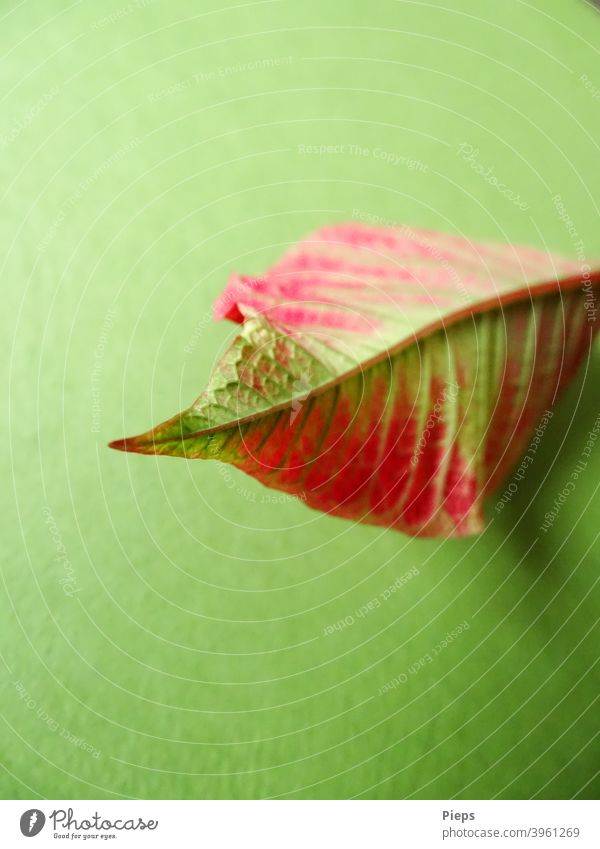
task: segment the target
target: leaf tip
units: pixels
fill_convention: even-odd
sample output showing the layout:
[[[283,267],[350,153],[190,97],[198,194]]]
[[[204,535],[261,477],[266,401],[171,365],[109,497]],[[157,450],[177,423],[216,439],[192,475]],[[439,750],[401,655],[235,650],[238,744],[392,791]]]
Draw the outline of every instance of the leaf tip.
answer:
[[[141,453],[140,450],[139,441],[137,437],[131,438],[124,438],[112,441],[108,443],[108,447],[119,451]]]

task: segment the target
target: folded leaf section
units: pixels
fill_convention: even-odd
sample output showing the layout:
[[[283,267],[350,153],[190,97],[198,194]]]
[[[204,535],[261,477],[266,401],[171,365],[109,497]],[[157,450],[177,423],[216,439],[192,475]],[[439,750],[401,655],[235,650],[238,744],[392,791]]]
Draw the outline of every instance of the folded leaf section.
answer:
[[[351,224],[322,229],[301,242],[261,277],[233,277],[215,306],[215,315],[239,322],[240,332],[219,362],[205,390],[189,409],[143,435],[111,443],[116,448],[140,453],[220,460],[234,465],[266,485],[298,496],[309,506],[333,515],[428,537],[471,535],[483,529],[483,499],[501,485],[530,443],[533,432],[575,374],[598,329],[596,302],[600,272],[587,272],[576,262],[525,248],[479,244],[451,236],[409,228],[386,230]]]
[[[286,335],[262,316],[251,317],[216,370],[207,389],[187,412],[125,446],[130,450],[227,461],[270,487],[301,497],[307,505],[330,514],[426,537],[473,534],[483,529],[483,498],[503,480],[526,448],[536,425],[574,374],[590,344],[594,327],[587,322],[579,290],[519,303],[464,319],[362,369],[347,360],[347,377],[341,380],[318,358],[320,341],[307,334]]]

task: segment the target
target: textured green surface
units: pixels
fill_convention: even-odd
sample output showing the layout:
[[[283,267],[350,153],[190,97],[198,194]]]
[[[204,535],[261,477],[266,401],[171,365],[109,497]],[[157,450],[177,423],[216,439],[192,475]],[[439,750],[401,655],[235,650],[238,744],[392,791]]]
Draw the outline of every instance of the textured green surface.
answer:
[[[599,446],[585,453],[589,431],[597,427],[600,362],[594,357],[545,430],[532,465],[482,537],[439,545],[321,516],[220,465],[123,456],[104,448],[107,439],[139,431],[191,403],[235,329],[210,323],[209,307],[231,270],[258,272],[277,257],[286,243],[326,222],[356,218],[405,222],[478,238],[526,243],[572,255],[599,255],[600,15],[584,3],[559,0],[486,4],[461,0],[452,4],[392,2],[365,4],[267,2],[229,6],[143,0],[107,5],[53,2],[2,5],[0,146],[2,274],[10,428],[3,457],[2,659],[0,666],[2,796],[297,797],[586,797],[597,795],[598,519]],[[573,483],[548,531],[539,529],[568,482]],[[308,145],[333,145],[325,155],[301,152]],[[462,143],[480,151],[472,162],[457,150]],[[484,175],[489,167],[506,188],[507,196]],[[386,683],[405,674],[406,682],[379,694]],[[435,653],[448,631],[456,635]]]

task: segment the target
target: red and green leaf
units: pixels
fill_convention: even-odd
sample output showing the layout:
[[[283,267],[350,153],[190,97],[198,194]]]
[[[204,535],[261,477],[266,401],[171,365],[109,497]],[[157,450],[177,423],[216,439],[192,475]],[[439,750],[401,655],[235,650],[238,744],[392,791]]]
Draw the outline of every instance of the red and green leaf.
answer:
[[[596,302],[600,273],[563,258],[528,249],[475,243],[430,231],[378,229],[352,224],[325,228],[301,242],[260,278],[234,276],[215,305],[215,316],[239,322],[241,332],[217,366],[206,389],[188,409],[145,434],[111,443],[114,448],[132,452],[218,460],[233,464],[270,487],[298,495],[311,507],[335,515],[423,536],[467,535],[483,529],[483,499],[500,485],[525,450],[537,424],[575,374],[597,331]]]

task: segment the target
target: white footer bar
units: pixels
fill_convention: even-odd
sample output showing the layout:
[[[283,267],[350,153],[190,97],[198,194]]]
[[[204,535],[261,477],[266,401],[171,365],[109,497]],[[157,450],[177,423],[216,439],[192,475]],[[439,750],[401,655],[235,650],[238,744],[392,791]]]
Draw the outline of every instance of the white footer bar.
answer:
[[[370,846],[434,849],[438,847],[503,847],[507,849],[526,847],[561,847],[565,849],[598,849],[600,845],[600,804],[592,801],[243,801],[93,801],[0,801],[0,847],[87,845],[142,846],[181,847],[287,849],[339,849],[363,849]]]

